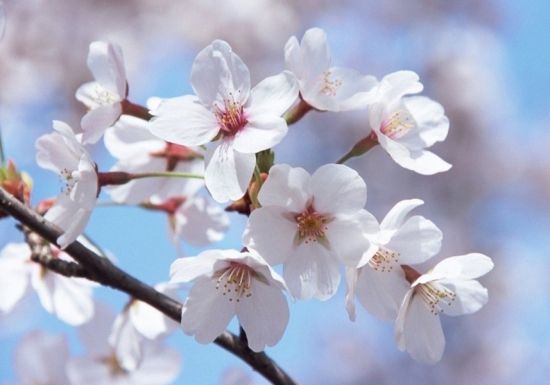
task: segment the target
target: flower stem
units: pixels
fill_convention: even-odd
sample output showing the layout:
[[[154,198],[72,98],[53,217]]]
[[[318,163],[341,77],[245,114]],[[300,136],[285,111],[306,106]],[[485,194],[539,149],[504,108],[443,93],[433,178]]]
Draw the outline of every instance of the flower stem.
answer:
[[[249,190],[250,195],[250,199],[255,208],[259,208],[262,206],[259,202],[257,197],[263,182],[261,177],[260,170],[257,164],[256,165],[254,170],[254,174],[255,184],[253,188]]]
[[[284,115],[284,119],[285,119],[288,125],[294,124],[298,121],[309,111],[314,108],[306,102],[301,98],[300,98],[299,102]]]
[[[342,164],[353,157],[357,157],[367,152],[372,148],[378,144],[378,141],[375,133],[371,132],[368,136],[364,138],[355,144],[352,149],[338,160],[334,163]]]
[[[129,115],[148,121],[152,119],[153,115],[151,115],[146,107],[133,103],[126,99],[121,102],[122,110],[123,114]]]
[[[5,156],[3,144],[2,137],[1,128],[0,130],[0,166],[2,166],[4,165],[6,161],[6,157]]]
[[[111,185],[121,185],[129,182],[133,180],[138,179],[158,177],[170,177],[181,178],[200,179],[204,179],[204,176],[200,175],[183,172],[171,172],[167,171],[165,172],[152,172],[138,173],[116,172],[98,172],[98,183],[100,186]]]
[[[147,173],[138,173],[130,174],[130,179],[139,179],[155,177],[170,177],[179,178],[200,179],[204,179],[204,176],[190,173],[182,172],[149,172]]]

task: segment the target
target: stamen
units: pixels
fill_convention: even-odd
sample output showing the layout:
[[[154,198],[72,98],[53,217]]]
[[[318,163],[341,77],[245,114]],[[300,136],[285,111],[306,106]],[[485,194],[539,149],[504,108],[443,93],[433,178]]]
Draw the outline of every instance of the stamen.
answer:
[[[214,105],[214,111],[222,132],[223,136],[233,136],[248,123],[244,113],[244,108],[230,92],[229,94],[229,99],[224,99],[223,106],[218,103]]]
[[[79,173],[76,171],[72,171],[66,168],[63,168],[60,172],[61,177],[64,179],[65,185],[64,192],[67,196],[68,195],[70,194],[75,184],[78,182],[79,178]]]
[[[381,272],[389,272],[393,270],[394,266],[398,266],[399,257],[399,253],[391,250],[380,247],[376,254],[371,258],[369,262],[369,266],[375,270]]]
[[[456,294],[442,285],[436,282],[428,282],[430,283],[421,284],[416,286],[415,293],[422,298],[429,308],[431,313],[435,315],[440,314],[443,310],[443,305],[450,306],[456,298]]]
[[[121,100],[120,99],[117,95],[116,95],[110,91],[104,88],[97,84],[96,83],[96,87],[94,89],[94,93],[93,97],[94,101],[100,105],[104,106],[105,105],[111,105]]]
[[[323,84],[321,88],[320,93],[321,93],[327,96],[336,96],[337,91],[340,86],[342,85],[342,81],[338,79],[331,79],[332,73],[331,71],[325,71],[323,74],[323,79],[322,77]]]
[[[310,242],[326,242],[325,232],[329,229],[327,225],[333,219],[323,214],[316,212],[312,204],[309,204],[303,212],[295,216],[295,220],[298,228],[296,236],[298,243],[304,242],[307,244]]]
[[[392,139],[397,139],[403,136],[413,128],[416,126],[413,119],[409,112],[405,110],[399,110],[395,112],[387,119],[381,124],[380,131],[385,135]]]
[[[251,286],[253,278],[257,278],[258,274],[248,266],[237,262],[230,262],[230,265],[226,268],[216,273],[215,278],[217,278],[216,290],[221,290],[223,296],[227,296],[229,302],[240,302],[241,298],[248,298],[252,296]]]

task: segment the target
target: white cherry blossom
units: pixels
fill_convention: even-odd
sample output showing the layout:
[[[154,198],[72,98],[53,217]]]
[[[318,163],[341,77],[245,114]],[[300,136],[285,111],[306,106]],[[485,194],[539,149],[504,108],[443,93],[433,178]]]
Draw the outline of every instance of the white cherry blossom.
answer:
[[[60,175],[65,180],[65,189],[57,198],[55,205],[46,213],[45,218],[58,226],[66,232],[57,239],[58,246],[64,248],[76,239],[83,231],[95,206],[98,192],[98,178],[95,164],[86,150],[82,145],[70,126],[60,121],[53,121],[54,133],[44,135],[38,138],[36,142],[37,153],[36,158],[38,165],[43,168],[53,171]]]
[[[249,347],[256,352],[264,350],[265,346],[273,346],[280,340],[288,323],[289,309],[283,292],[286,288],[284,282],[278,275],[260,256],[253,252],[239,252],[235,250],[208,250],[195,257],[178,258],[171,266],[171,282],[194,282],[183,307],[181,324],[185,333],[194,336],[199,343],[209,343],[222,333],[231,319],[236,315],[247,336]]]
[[[63,321],[71,325],[79,325],[87,321],[94,315],[94,303],[92,297],[92,290],[95,284],[87,280],[79,278],[69,278],[48,270],[38,263],[31,261],[31,251],[27,243],[9,243],[0,254],[0,312],[10,312],[28,291],[29,285],[36,292],[42,305],[46,311],[53,314]],[[67,254],[52,246],[52,257],[69,261],[73,260]]]
[[[292,74],[287,71],[265,79],[250,90],[250,74],[248,68],[225,41],[217,40],[198,53],[192,66],[191,83],[197,96],[189,95],[165,100],[155,109],[150,112],[155,116],[148,126],[153,134],[169,142],[187,146],[204,145],[217,138],[221,140],[215,145],[209,146],[206,156],[205,184],[215,200],[221,203],[241,198],[246,191],[255,166],[255,153],[272,147],[279,143],[286,134],[288,129],[286,122],[281,116],[297,98],[298,90],[297,82]]]
[[[204,163],[198,150],[168,143],[151,134],[147,128],[147,122],[134,116],[122,115],[118,122],[104,134],[105,145],[108,150],[118,161],[109,171],[122,171],[132,173],[163,172],[167,171],[182,172],[199,175],[204,175]],[[168,178],[157,177],[133,180],[122,185],[106,187],[106,190],[114,201],[132,204],[137,204],[151,198],[155,201],[161,201],[176,196],[193,196],[204,184],[203,180],[190,178]]]
[[[411,71],[398,71],[385,76],[380,82],[376,89],[375,102],[369,105],[369,120],[370,126],[379,143],[400,166],[414,171],[421,174],[430,175],[449,170],[451,165],[433,153],[425,149],[431,147],[434,143],[445,140],[448,134],[449,122],[440,104],[424,96],[403,97],[406,95],[420,93],[423,87],[417,74]]]
[[[331,67],[331,58],[326,34],[321,28],[311,28],[306,31],[300,44],[295,36],[291,37],[285,45],[285,55],[286,67],[298,78],[301,97],[311,106],[319,110],[340,111],[365,108],[368,98],[377,82],[374,76],[364,76],[356,70],[338,67]]]
[[[139,345],[141,356],[135,367],[124,367],[121,361],[117,356],[117,347],[112,345],[109,337],[113,332],[113,321],[115,317],[109,309],[100,304],[93,319],[79,329],[79,334],[86,350],[86,355],[71,359],[67,365],[67,373],[72,385],[167,385],[173,382],[180,371],[181,361],[180,355],[175,351],[164,346],[160,341],[143,339]]]
[[[445,342],[439,314],[443,313],[452,316],[474,313],[480,309],[488,300],[487,290],[475,279],[488,273],[494,266],[492,260],[483,254],[472,253],[464,255],[447,258],[440,262],[426,274],[421,275],[414,270],[408,275],[415,275],[408,278],[413,281],[401,305],[395,324],[395,336],[399,349],[408,352],[416,360],[427,363],[434,363],[440,360],[444,350]]]
[[[66,374],[65,367],[66,363],[69,358],[69,350],[67,341],[63,336],[51,335],[39,330],[26,334],[20,341],[15,352],[14,367],[19,385],[30,385],[45,384],[66,385],[70,384]]]
[[[369,248],[369,242],[363,231],[360,218],[367,195],[366,184],[356,171],[344,165],[328,164],[321,167],[312,175],[301,168],[292,168],[287,165],[276,165],[271,168],[269,174],[258,195],[258,199],[262,206],[251,213],[244,236],[244,242],[250,249],[254,249],[272,265],[284,263],[284,278],[293,296],[302,299],[314,297],[323,300],[330,298],[336,291],[340,281],[339,261],[352,268],[357,266],[365,250]]]
[[[380,225],[372,215],[365,211],[362,216],[363,227],[367,237],[371,241],[371,246],[363,255],[358,268],[347,268],[346,274],[347,284],[346,307],[351,319],[355,320],[355,309],[354,300],[355,295],[363,307],[373,315],[381,319],[394,320],[404,297],[410,286],[400,265],[413,265],[422,263],[438,253],[441,247],[442,233],[434,223],[421,216],[409,216],[410,211],[423,204],[421,199],[411,199],[398,202],[388,213]]]
[[[99,140],[107,128],[113,125],[121,115],[122,111],[121,102],[127,97],[127,84],[126,75],[121,48],[115,44],[102,41],[95,41],[90,44],[87,64],[94,77],[95,81],[86,83],[79,87],[76,93],[76,98],[90,109],[81,121],[83,132],[83,143],[94,143]]]

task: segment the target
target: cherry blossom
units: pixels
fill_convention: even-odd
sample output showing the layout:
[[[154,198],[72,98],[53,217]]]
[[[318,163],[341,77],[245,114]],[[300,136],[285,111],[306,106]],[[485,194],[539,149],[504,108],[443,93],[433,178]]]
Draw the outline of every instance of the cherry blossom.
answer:
[[[206,156],[206,164],[205,180],[206,186],[216,201],[221,203],[241,198],[246,191],[255,166],[255,153],[272,147],[279,143],[286,134],[288,129],[286,122],[281,116],[297,98],[298,90],[297,83],[293,75],[287,71],[265,79],[250,90],[250,74],[248,68],[225,41],[216,40],[198,54],[192,66],[191,83],[197,96],[189,95],[165,100],[155,109],[150,112],[155,116],[148,126],[153,134],[169,142],[187,146],[204,145],[217,138],[221,140],[215,145],[209,146]]]
[[[301,97],[311,106],[319,110],[340,111],[365,108],[369,97],[377,82],[374,76],[364,76],[356,70],[338,67],[331,67],[331,58],[326,34],[321,28],[311,28],[306,31],[300,44],[295,36],[290,37],[285,46],[285,59],[287,68],[296,76],[299,82]]]
[[[71,359],[67,365],[67,373],[72,385],[166,385],[172,383],[180,371],[180,357],[178,353],[166,347],[159,341],[143,340],[139,345],[141,352],[140,360],[135,367],[124,367],[116,354],[116,346],[112,346],[109,336],[113,331],[113,324],[114,316],[110,310],[101,304],[93,319],[79,329],[79,335],[86,349],[87,355]]]
[[[65,365],[69,357],[69,350],[67,340],[62,336],[51,335],[41,331],[36,330],[27,334],[21,339],[15,352],[14,367],[18,380],[18,384],[23,385],[51,384],[60,385],[68,385],[70,384],[65,371]]]
[[[366,201],[367,191],[366,184],[356,171],[344,165],[328,164],[321,167],[312,175],[301,168],[292,168],[287,165],[276,165],[271,168],[269,174],[258,195],[258,199],[262,206],[251,213],[243,238],[246,246],[259,252],[271,265],[284,264],[284,278],[293,296],[298,298],[305,299],[314,297],[323,300],[330,298],[335,292],[340,282],[339,261],[352,268],[357,266],[365,250],[369,248],[369,241],[363,231],[359,218]]]
[[[70,325],[79,325],[89,320],[94,312],[94,303],[92,297],[92,289],[96,285],[87,280],[79,278],[69,278],[48,270],[38,263],[31,261],[31,250],[26,243],[9,243],[0,254],[0,312],[10,312],[15,306],[27,293],[29,285],[35,290],[44,309]],[[51,245],[51,257],[70,261],[71,259],[68,255]]]
[[[147,122],[141,119],[126,115],[122,115],[118,122],[109,130],[105,133],[104,140],[106,147],[113,157],[117,158],[118,162],[109,171],[123,171],[133,173],[160,172],[168,171],[181,172],[200,175],[204,175],[204,163],[198,150],[168,143],[151,134],[146,126]],[[176,196],[192,196],[205,184],[201,179],[158,177],[133,180],[122,185],[108,186],[106,190],[114,201],[132,204],[137,204],[150,198],[157,202]]]
[[[44,135],[38,138],[36,142],[37,155],[36,159],[39,166],[57,173],[65,180],[65,189],[57,198],[55,205],[46,213],[45,218],[58,226],[66,232],[56,240],[60,247],[64,248],[76,239],[83,231],[95,206],[98,192],[98,178],[95,164],[86,150],[82,145],[70,126],[60,121],[53,121],[54,133]]]
[[[355,320],[355,311],[354,298],[356,294],[361,305],[373,315],[381,319],[394,320],[404,297],[410,286],[400,265],[404,264],[411,265],[422,263],[438,253],[441,247],[442,233],[434,223],[421,216],[409,216],[410,211],[423,204],[421,199],[411,199],[398,202],[388,213],[380,224],[372,215],[365,211],[362,215],[363,227],[367,237],[371,241],[371,246],[363,255],[358,268],[347,268],[346,274],[348,289],[346,297],[346,307],[351,319]]]
[[[83,143],[94,143],[99,140],[107,128],[113,125],[123,112],[121,102],[126,99],[128,89],[121,47],[115,44],[102,41],[95,41],[90,44],[87,64],[94,77],[95,81],[86,83],[79,87],[76,93],[76,98],[90,109],[82,119],[81,124],[83,131]]]
[[[209,343],[222,333],[231,319],[236,315],[247,336],[249,347],[256,352],[264,350],[265,346],[273,346],[280,340],[288,323],[289,309],[283,292],[286,288],[284,282],[278,275],[260,256],[253,252],[240,252],[233,250],[208,250],[195,257],[178,258],[171,266],[171,282],[194,282],[183,307],[181,324],[185,333],[194,336],[199,343]]]
[[[491,259],[483,254],[474,253],[446,258],[425,274],[421,275],[412,269],[407,269],[408,278],[412,283],[401,305],[395,324],[395,336],[399,349],[408,352],[416,360],[427,363],[434,363],[440,360],[444,350],[445,342],[439,314],[443,313],[452,316],[474,313],[480,309],[488,300],[487,290],[476,279],[491,271],[494,265]]]
[[[424,96],[403,97],[404,95],[420,93],[423,87],[417,74],[411,71],[398,71],[385,76],[377,86],[375,98],[376,102],[369,105],[369,122],[375,136],[380,144],[399,165],[421,174],[429,175],[449,170],[452,166],[433,153],[424,149],[437,142],[445,140],[448,133],[449,123],[442,106],[438,103]]]

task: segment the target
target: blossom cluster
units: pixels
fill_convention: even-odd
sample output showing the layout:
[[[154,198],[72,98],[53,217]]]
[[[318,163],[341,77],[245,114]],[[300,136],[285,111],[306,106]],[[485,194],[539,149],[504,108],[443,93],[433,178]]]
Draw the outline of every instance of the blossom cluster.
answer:
[[[66,184],[57,199],[41,205],[45,218],[64,230],[56,245],[42,245],[49,258],[71,259],[63,250],[82,235],[102,189],[115,203],[133,205],[166,213],[172,242],[204,246],[223,239],[230,219],[218,203],[229,204],[225,211],[237,211],[249,216],[240,245],[234,250],[209,249],[196,256],[183,256],[172,263],[169,284],[162,284],[156,289],[173,293],[177,285],[192,283],[182,308],[181,329],[201,343],[213,342],[236,315],[251,350],[258,352],[276,344],[284,334],[289,318],[287,298],[327,300],[336,295],[344,269],[347,289],[345,305],[351,320],[356,318],[355,299],[373,316],[394,322],[396,345],[417,360],[430,363],[441,360],[445,342],[439,316],[442,312],[452,316],[477,312],[487,301],[487,291],[476,279],[493,269],[491,258],[477,252],[444,259],[423,274],[416,269],[441,251],[442,232],[431,220],[410,213],[425,202],[415,198],[396,203],[380,223],[367,209],[367,183],[354,169],[342,163],[379,144],[399,166],[427,176],[449,170],[451,165],[427,149],[448,136],[449,122],[440,103],[419,94],[424,88],[416,72],[399,70],[380,79],[351,69],[333,66],[325,31],[312,27],[300,40],[291,36],[284,48],[285,70],[252,86],[248,67],[224,40],[216,40],[197,54],[190,71],[193,94],[170,98],[151,98],[145,108],[131,102],[122,51],[116,44],[99,41],[91,43],[87,63],[95,79],[77,89],[76,98],[90,108],[76,130],[59,120],[53,123],[54,132],[40,137],[36,143],[38,165],[57,173]],[[0,312],[9,312],[24,294],[30,281],[45,309],[66,322],[86,328],[101,322],[104,338],[95,337],[88,357],[71,360],[67,372],[72,384],[117,383],[113,378],[124,378],[127,383],[167,384],[177,370],[173,352],[165,363],[155,362],[159,339],[174,328],[156,309],[132,299],[114,322],[91,300],[92,285],[85,280],[63,277],[46,270],[33,255],[32,245],[8,244],[0,257]],[[364,112],[365,137],[337,162],[320,166],[314,173],[286,164],[274,164],[274,147],[284,139],[290,126],[310,111],[353,111]],[[116,162],[108,172],[100,171],[88,148],[101,140]]]

